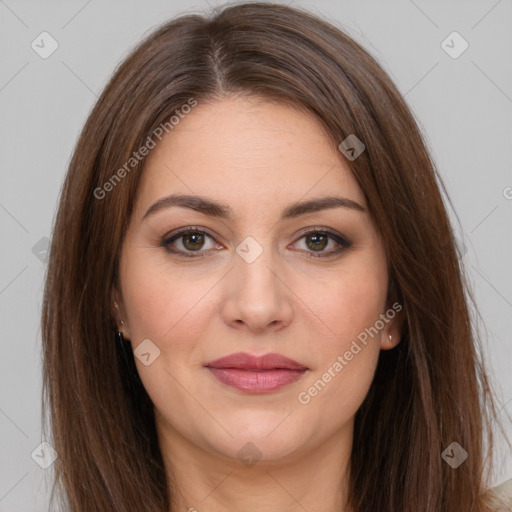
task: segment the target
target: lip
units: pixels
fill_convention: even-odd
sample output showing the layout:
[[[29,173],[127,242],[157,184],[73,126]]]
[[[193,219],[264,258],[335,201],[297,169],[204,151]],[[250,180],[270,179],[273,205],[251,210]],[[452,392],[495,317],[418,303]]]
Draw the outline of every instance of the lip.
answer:
[[[266,393],[271,392],[297,381],[309,369],[295,360],[276,353],[272,353],[259,356],[246,353],[235,353],[208,363],[204,365],[214,377],[224,384],[246,392],[255,393]]]

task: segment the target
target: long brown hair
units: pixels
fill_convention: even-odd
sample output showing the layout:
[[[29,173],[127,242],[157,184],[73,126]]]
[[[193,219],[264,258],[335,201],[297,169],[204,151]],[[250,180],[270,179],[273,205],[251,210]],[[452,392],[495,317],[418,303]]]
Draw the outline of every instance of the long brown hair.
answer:
[[[469,309],[471,304],[442,195],[445,191],[410,109],[386,73],[373,57],[340,29],[300,9],[275,4],[251,3],[226,6],[207,18],[186,14],[164,24],[132,51],[115,72],[87,120],[76,147],[63,187],[54,227],[46,279],[42,319],[44,359],[43,415],[47,410],[56,453],[54,489],[67,509],[75,512],[110,511],[169,511],[171,500],[170,475],[166,475],[156,433],[152,403],[137,375],[128,376],[116,350],[111,291],[118,282],[118,259],[144,163],[143,157],[126,165],[151,134],[192,98],[199,104],[230,94],[248,94],[288,103],[315,115],[322,122],[336,147],[352,133],[365,144],[365,151],[355,160],[347,162],[365,194],[374,223],[382,236],[389,264],[390,302],[398,300],[404,307],[402,340],[395,349],[381,352],[373,384],[355,419],[355,434],[350,465],[349,502],[356,512],[487,511],[482,498],[486,482],[486,462],[491,461],[496,407]],[[453,469],[440,455],[454,441],[470,455],[457,470]],[[114,174],[124,166],[123,180],[111,181]]]

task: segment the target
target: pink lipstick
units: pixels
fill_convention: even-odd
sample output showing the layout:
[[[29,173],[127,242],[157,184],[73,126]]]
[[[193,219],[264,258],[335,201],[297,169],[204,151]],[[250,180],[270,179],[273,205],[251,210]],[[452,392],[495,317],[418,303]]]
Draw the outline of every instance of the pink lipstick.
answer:
[[[291,359],[276,353],[272,353],[261,356],[257,356],[246,353],[236,353],[205,364],[206,368],[222,383],[250,393],[265,393],[272,392],[296,381],[307,371],[307,367]]]

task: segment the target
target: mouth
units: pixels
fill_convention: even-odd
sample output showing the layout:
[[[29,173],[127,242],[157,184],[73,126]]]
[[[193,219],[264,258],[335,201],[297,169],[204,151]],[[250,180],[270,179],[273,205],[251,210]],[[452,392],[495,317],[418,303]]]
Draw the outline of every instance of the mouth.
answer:
[[[236,353],[208,363],[204,365],[217,380],[224,384],[249,393],[266,393],[274,391],[299,380],[308,368],[294,360],[278,354],[272,353],[261,356],[257,356],[245,353]]]

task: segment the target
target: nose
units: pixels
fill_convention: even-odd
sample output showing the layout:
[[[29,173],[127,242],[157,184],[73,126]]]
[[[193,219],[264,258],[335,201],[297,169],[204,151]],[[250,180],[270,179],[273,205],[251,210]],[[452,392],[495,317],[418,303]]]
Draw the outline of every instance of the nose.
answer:
[[[251,258],[245,259],[237,253],[234,258],[233,268],[226,277],[224,291],[225,295],[222,310],[224,321],[229,325],[238,329],[245,329],[252,332],[262,332],[279,330],[285,327],[291,322],[293,315],[293,294],[286,282],[283,267],[278,260],[277,255],[272,254],[271,248],[266,248],[251,262]]]

